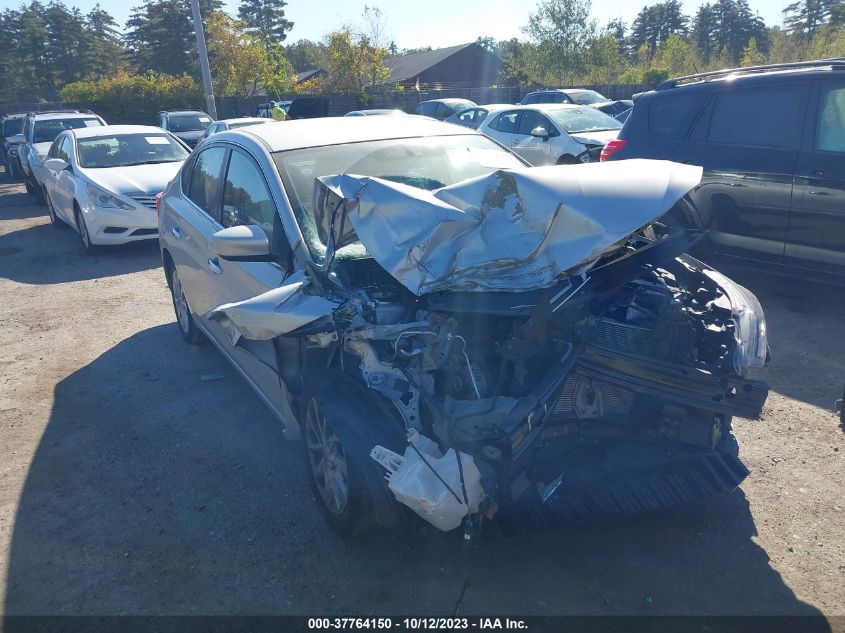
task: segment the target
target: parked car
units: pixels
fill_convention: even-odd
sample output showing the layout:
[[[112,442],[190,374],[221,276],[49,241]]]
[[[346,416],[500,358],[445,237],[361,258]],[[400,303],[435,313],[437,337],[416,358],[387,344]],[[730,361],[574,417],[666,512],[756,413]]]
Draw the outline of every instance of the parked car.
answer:
[[[261,118],[271,118],[271,111],[274,103],[279,103],[282,108],[286,113],[289,111],[292,101],[288,100],[283,101],[262,103],[257,106],[255,116]]]
[[[44,193],[50,219],[55,227],[63,223],[77,229],[86,252],[93,253],[101,246],[122,244],[158,238],[158,224],[156,212],[156,197],[175,175],[190,152],[189,148],[174,135],[152,126],[116,125],[65,130],[57,136],[50,148],[45,162]]]
[[[845,275],[845,78],[845,61],[824,60],[727,70],[669,80],[639,98],[618,139],[604,148],[603,159],[660,158],[704,166],[702,185],[671,213],[676,222],[708,230],[705,246],[711,253],[765,264],[769,270],[840,281]]]
[[[329,99],[325,97],[298,97],[291,101],[290,107],[287,110],[289,120],[327,117],[329,112]]]
[[[105,120],[88,110],[65,110],[67,111],[29,112],[24,121],[22,132],[12,138],[18,145],[18,159],[27,193],[42,201],[43,181],[46,174],[43,162],[52,143],[61,131],[72,129],[105,126]]]
[[[402,110],[394,109],[367,109],[363,110],[358,110],[347,112],[344,116],[348,117],[359,116],[404,116],[405,114]]]
[[[240,118],[236,118],[220,120],[211,123],[206,130],[202,138],[205,138],[219,132],[246,127],[253,125],[269,123],[271,121],[266,118],[256,117],[244,117]]]
[[[183,110],[179,111],[160,111],[159,116],[159,127],[169,132],[184,142],[188,147],[193,148],[204,136],[207,129],[212,123],[212,119],[206,112],[193,110]]]
[[[568,89],[545,89],[527,94],[522,100],[521,105],[529,105],[547,103],[568,103],[593,107],[613,117],[631,108],[633,104],[633,100],[612,100],[593,90],[583,89]]]
[[[593,108],[566,104],[542,104],[531,106],[513,106],[509,109],[497,111],[495,116],[488,116],[477,130],[510,148],[534,166],[597,162],[602,149],[607,142],[615,138],[622,123]]]
[[[445,119],[445,122],[459,125],[473,129],[477,129],[490,112],[504,108],[512,107],[512,104],[486,104],[488,105],[470,107],[456,112]]]
[[[610,101],[603,103],[592,104],[593,107],[617,119],[619,115],[631,109],[634,103],[633,100],[617,100],[615,101]]]
[[[480,521],[575,521],[684,503],[732,489],[749,473],[738,458],[731,417],[759,418],[768,387],[744,375],[767,359],[765,320],[755,296],[721,274],[681,254],[688,240],[652,222],[701,180],[701,168],[658,161],[531,169],[506,149],[474,131],[419,118],[359,117],[290,122],[213,135],[200,145],[160,197],[160,247],[179,329],[187,343],[210,339],[279,418],[288,439],[302,439],[309,480],[328,524],[347,536],[375,526],[400,528],[416,514],[444,531],[463,525],[469,539]]]
[[[455,113],[477,105],[477,104],[470,100],[464,99],[448,98],[450,99],[439,99],[424,101],[416,105],[412,112],[414,114],[425,116],[442,121]]]
[[[18,156],[18,149],[19,143],[15,141],[14,137],[23,131],[23,124],[26,117],[26,113],[14,113],[5,116],[0,119],[0,131],[2,131],[2,146],[0,146],[0,151],[2,151],[2,159],[6,175],[11,179],[16,179],[19,177],[20,167]]]

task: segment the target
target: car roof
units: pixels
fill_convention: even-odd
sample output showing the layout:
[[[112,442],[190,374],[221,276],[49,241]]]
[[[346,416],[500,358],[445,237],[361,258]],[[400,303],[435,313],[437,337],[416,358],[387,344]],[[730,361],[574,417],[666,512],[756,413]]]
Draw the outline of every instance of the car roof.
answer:
[[[80,128],[69,130],[77,139],[97,137],[108,135],[150,134],[157,134],[155,135],[167,134],[167,132],[156,126],[134,125],[105,125],[107,126],[90,127]]]
[[[3,116],[2,119],[5,120],[23,118],[27,117],[27,113],[12,113]]]
[[[269,119],[260,117],[241,117],[237,118],[223,119],[214,122],[217,123],[221,123],[221,122],[229,124],[235,123],[256,121],[254,122],[266,122],[270,121]]]
[[[99,119],[99,116],[91,112],[60,112],[40,113],[36,112],[31,114],[35,119],[46,120],[88,118],[88,119],[92,118]]]
[[[569,103],[540,103],[538,104],[514,105],[513,109],[535,110],[548,111],[582,108],[587,108],[587,106]]]
[[[435,99],[419,102],[422,103],[437,103],[452,104],[457,103],[472,102],[472,99],[462,98],[444,98],[440,99]]]
[[[275,122],[220,133],[208,138],[221,140],[243,138],[242,134],[260,138],[271,152],[388,139],[477,134],[473,129],[461,128],[424,117],[365,117],[328,117]]]
[[[174,114],[178,115],[185,114],[198,114],[208,116],[206,113],[200,110],[172,110],[168,111],[160,111],[160,114]]]

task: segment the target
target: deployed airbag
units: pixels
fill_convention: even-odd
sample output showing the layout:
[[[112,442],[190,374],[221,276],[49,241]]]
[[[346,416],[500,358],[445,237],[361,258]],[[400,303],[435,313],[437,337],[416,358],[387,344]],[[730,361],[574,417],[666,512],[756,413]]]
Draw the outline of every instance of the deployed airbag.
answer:
[[[701,180],[702,168],[670,162],[639,159],[606,163],[502,170],[431,192],[377,178],[348,175],[321,177],[315,181],[315,215],[324,222],[339,211],[346,214],[348,224],[335,218],[334,227],[351,224],[361,243],[380,265],[417,296],[442,289],[523,291],[550,286],[563,274],[590,264],[624,239],[663,215]],[[349,236],[338,235],[336,242],[346,242]]]

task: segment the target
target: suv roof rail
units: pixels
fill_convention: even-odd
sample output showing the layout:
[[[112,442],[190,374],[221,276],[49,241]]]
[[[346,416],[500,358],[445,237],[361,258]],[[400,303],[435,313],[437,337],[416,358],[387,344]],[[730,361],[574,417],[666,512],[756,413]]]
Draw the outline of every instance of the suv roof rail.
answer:
[[[63,109],[61,110],[30,111],[25,114],[28,116],[34,116],[46,114],[73,114],[77,113],[82,114],[96,114],[88,109]]]
[[[771,64],[747,67],[732,68],[693,74],[666,80],[657,86],[656,90],[672,89],[682,83],[708,80],[735,74],[744,75],[783,70],[818,68],[829,66],[837,68],[845,68],[845,57],[798,62]]]

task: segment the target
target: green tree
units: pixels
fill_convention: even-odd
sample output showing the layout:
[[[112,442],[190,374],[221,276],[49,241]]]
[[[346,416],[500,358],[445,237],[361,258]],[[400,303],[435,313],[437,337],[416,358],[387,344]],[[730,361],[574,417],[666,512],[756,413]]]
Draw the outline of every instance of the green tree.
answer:
[[[674,32],[659,47],[654,61],[653,68],[665,70],[669,76],[675,77],[690,74],[697,71],[697,62],[694,48],[690,41],[683,38]]]
[[[287,4],[286,0],[242,0],[238,9],[238,17],[247,22],[249,32],[267,42],[282,43],[286,38],[288,33],[295,24],[286,18],[284,9]]]
[[[387,53],[386,49],[372,45],[367,37],[357,36],[348,28],[330,34],[328,38],[327,51],[327,69],[328,75],[326,86],[330,91],[342,94],[356,95],[361,103],[365,103],[369,100],[366,88],[383,82],[389,77],[389,71],[384,63]]]
[[[741,60],[741,66],[745,67],[761,65],[766,61],[765,56],[761,53],[757,47],[757,42],[755,37],[752,37],[744,49]]]
[[[830,21],[835,8],[842,4],[841,0],[799,0],[790,4],[783,10],[784,24],[789,33],[802,35],[808,42],[813,36],[817,30]]]
[[[326,47],[321,43],[316,43],[309,40],[300,40],[292,44],[288,45],[283,48],[284,55],[293,67],[294,71],[298,73],[326,67]]]
[[[597,84],[615,83],[628,66],[617,44],[617,40],[611,32],[606,32],[591,41],[587,49],[587,71],[585,78],[589,83]]]
[[[134,66],[141,72],[153,71],[177,75],[187,73],[197,76],[199,73],[195,39],[190,3],[184,0],[144,0],[143,4],[133,9],[127,24],[127,32],[124,39]],[[219,9],[222,5],[222,0],[200,0],[200,9],[205,21],[210,13]]]
[[[589,0],[540,0],[534,13],[530,14],[528,23],[523,29],[535,48],[537,64],[544,80],[555,81],[564,86],[576,77],[583,75],[586,69],[586,44],[593,39],[596,28],[595,21],[589,18],[591,5]]]

